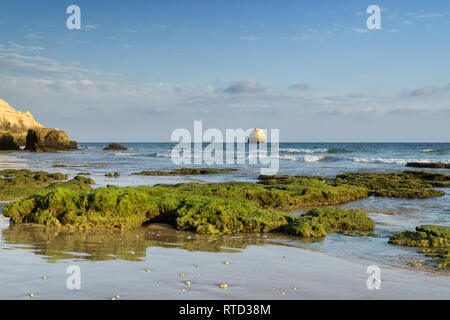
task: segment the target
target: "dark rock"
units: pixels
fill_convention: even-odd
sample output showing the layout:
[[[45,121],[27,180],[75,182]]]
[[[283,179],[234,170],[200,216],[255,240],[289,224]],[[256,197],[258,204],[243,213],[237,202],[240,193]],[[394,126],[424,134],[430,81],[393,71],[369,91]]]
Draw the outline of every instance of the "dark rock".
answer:
[[[20,149],[12,135],[4,135],[0,137],[0,150],[18,150]]]
[[[49,152],[69,150],[77,150],[77,145],[76,141],[70,141],[67,135],[64,131],[56,129],[46,128],[29,129],[26,139],[26,150],[30,151],[39,152]]]
[[[407,163],[406,167],[424,168],[443,169],[450,169],[450,164],[442,163],[431,163],[413,162],[409,162],[411,163]]]
[[[127,147],[121,146],[120,144],[114,143],[109,144],[106,148],[105,148],[102,150],[112,151],[127,150]]]

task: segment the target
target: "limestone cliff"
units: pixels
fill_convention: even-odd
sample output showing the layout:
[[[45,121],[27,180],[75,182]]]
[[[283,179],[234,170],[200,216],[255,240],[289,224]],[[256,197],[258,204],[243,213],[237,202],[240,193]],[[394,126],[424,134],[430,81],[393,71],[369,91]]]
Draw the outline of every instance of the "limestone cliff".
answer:
[[[13,150],[26,145],[26,137],[29,129],[42,128],[44,127],[36,121],[30,112],[22,112],[14,109],[6,102],[0,99],[0,149],[7,150]]]
[[[22,112],[14,109],[7,103],[0,99],[0,150],[16,150],[26,146],[26,150],[41,152],[65,150],[77,150],[77,143],[74,141],[70,141],[66,133],[61,130],[48,128],[44,128],[40,123],[36,122],[30,112]]]

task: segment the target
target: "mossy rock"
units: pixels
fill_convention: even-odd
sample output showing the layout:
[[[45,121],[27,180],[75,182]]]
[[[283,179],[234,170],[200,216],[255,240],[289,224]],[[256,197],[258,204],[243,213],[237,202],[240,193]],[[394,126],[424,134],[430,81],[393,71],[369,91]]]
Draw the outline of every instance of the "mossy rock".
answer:
[[[340,231],[372,231],[374,227],[374,222],[365,213],[360,210],[350,210],[335,208],[322,208],[318,209],[314,209],[301,216],[297,219],[293,221],[285,227],[285,232],[303,236],[323,237],[328,233]]]
[[[228,197],[220,197],[210,194],[192,194],[176,188],[167,188],[163,186],[153,187],[113,187],[88,190],[76,190],[59,189],[7,205],[4,209],[4,215],[11,218],[12,223],[35,223],[50,226],[84,228],[101,228],[134,229],[150,223],[161,222],[170,224],[181,230],[210,234],[228,234],[242,232],[278,232],[293,233],[306,237],[325,237],[326,233],[341,230],[368,230],[373,228],[373,222],[363,213],[357,210],[327,209],[312,210],[303,216],[298,217],[276,210],[261,207],[258,203],[250,200]]]
[[[428,188],[441,187],[450,187],[449,178],[450,177],[444,174],[420,171],[401,171],[403,172],[385,173],[349,173],[338,175],[335,179],[331,179],[326,182],[336,186],[346,184],[364,187],[370,190],[370,195],[380,197],[418,198],[427,198],[445,195],[445,192],[440,190],[433,190]]]
[[[441,248],[450,247],[450,227],[446,226],[432,225],[417,226],[415,231],[407,231],[401,232],[395,235],[390,238],[389,243],[397,245],[405,246],[418,247]]]
[[[120,173],[119,172],[115,172],[113,173],[109,173],[105,174],[106,177],[111,178],[115,178],[120,177]]]
[[[441,169],[450,169],[450,164],[446,163],[434,163],[426,162],[428,163],[420,162],[409,162],[411,163],[407,163],[406,167],[424,168]]]

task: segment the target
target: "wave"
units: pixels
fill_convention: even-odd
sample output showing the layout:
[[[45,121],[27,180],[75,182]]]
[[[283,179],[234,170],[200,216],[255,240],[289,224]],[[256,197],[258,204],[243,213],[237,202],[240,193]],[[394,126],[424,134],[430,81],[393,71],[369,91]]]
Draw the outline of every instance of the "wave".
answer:
[[[166,153],[160,152],[156,152],[151,154],[150,153],[150,157],[161,158],[170,158],[171,156],[171,155]]]
[[[405,165],[410,162],[427,163],[427,162],[442,163],[447,163],[450,161],[448,160],[441,160],[419,159],[412,159],[392,158],[361,158],[355,157],[349,159],[351,160],[358,163],[375,163],[390,164]]]
[[[328,152],[328,148],[316,148],[312,149],[296,148],[280,148],[279,150],[280,152],[291,153],[304,153],[308,154],[319,153],[324,153]]]
[[[280,155],[279,158],[281,160],[286,160],[295,161],[298,159],[294,156],[284,155]]]
[[[135,156],[140,155],[135,153],[120,152],[118,153],[113,154],[116,156]]]

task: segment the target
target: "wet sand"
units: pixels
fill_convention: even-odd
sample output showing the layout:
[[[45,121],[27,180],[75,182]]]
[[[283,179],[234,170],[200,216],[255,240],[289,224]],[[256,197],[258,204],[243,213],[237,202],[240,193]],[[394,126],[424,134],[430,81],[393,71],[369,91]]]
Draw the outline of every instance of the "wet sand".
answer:
[[[116,231],[70,232],[29,225],[9,226],[9,221],[2,217],[0,221],[1,242],[0,257],[0,299],[109,299],[118,295],[122,299],[446,299],[450,298],[450,277],[442,274],[432,274],[378,264],[381,269],[381,290],[371,290],[367,288],[367,267],[376,263],[366,259],[348,260],[297,246],[293,246],[278,235],[205,236],[174,230],[165,226],[153,226],[125,232]],[[81,290],[70,290],[66,288],[67,275],[66,270],[69,265],[78,265],[81,270]],[[219,288],[221,282],[229,285],[227,290]],[[34,294],[33,298],[28,297],[30,293]]]

